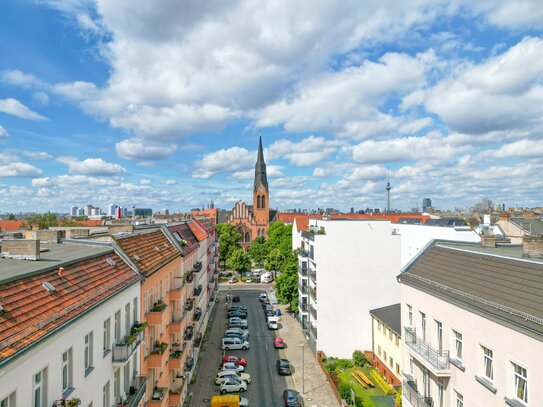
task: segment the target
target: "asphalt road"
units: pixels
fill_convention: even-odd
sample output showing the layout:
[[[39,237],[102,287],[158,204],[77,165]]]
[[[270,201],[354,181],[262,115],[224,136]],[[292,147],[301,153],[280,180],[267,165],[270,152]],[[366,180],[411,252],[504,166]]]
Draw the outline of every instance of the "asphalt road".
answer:
[[[253,288],[246,285],[242,287],[231,286],[231,293],[239,295],[241,300],[238,304],[246,306],[248,310],[248,318],[250,350],[242,350],[230,351],[225,354],[246,358],[247,364],[245,372],[251,374],[252,380],[246,392],[240,394],[248,399],[252,407],[275,407],[282,406],[282,391],[287,388],[292,388],[293,384],[292,378],[288,376],[280,376],[276,369],[276,359],[284,357],[284,350],[275,350],[273,346],[273,340],[281,331],[268,330],[261,305],[258,296],[264,290],[268,291],[268,286],[257,286]],[[191,406],[208,406],[211,395],[219,395],[219,386],[214,384],[214,377],[219,367],[224,352],[219,348],[224,332],[227,328],[227,320],[225,302],[225,292],[222,291],[210,334],[205,350],[200,354],[202,359],[197,374],[198,380],[192,387],[193,396]]]

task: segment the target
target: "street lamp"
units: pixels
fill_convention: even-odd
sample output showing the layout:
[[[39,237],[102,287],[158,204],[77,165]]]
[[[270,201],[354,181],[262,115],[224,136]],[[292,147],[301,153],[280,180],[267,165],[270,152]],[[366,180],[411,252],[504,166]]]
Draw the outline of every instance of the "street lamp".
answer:
[[[304,384],[305,386],[304,373],[304,343],[302,343],[298,345],[301,349],[302,369],[302,395],[306,394],[305,393],[305,389]]]

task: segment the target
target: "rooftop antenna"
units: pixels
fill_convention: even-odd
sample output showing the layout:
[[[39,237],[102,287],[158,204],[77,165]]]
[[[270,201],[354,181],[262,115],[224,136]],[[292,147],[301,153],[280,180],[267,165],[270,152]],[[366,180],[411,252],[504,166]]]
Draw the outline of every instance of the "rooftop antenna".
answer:
[[[387,212],[390,212],[391,209],[390,204],[390,194],[391,186],[389,180],[389,176],[390,172],[388,170],[387,175],[387,184],[386,188],[387,194]]]

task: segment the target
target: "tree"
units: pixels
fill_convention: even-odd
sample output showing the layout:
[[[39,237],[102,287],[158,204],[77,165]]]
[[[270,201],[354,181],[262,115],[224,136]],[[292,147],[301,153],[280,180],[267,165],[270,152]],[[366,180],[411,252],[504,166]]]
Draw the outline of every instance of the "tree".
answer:
[[[16,220],[16,218],[14,214],[12,213],[10,213],[8,219],[9,220]]]
[[[220,241],[220,258],[225,261],[225,265],[232,252],[237,249],[240,249],[241,247],[239,243],[242,237],[240,232],[236,229],[234,225],[228,224],[221,224],[217,225],[219,241]]]
[[[226,261],[228,268],[235,271],[239,273],[242,279],[244,273],[251,271],[251,260],[248,254],[241,248],[237,248],[233,251],[232,251]]]
[[[296,312],[298,311],[298,265],[297,256],[291,252],[283,260],[281,267],[281,272],[277,278],[275,283],[277,299],[282,303],[289,304],[291,311]]]
[[[272,222],[269,227],[267,231],[268,238],[267,243],[270,253],[273,249],[277,249],[284,253],[288,253],[292,252],[292,225],[286,225],[280,222]]]
[[[252,259],[256,263],[264,263],[265,259],[268,254],[268,247],[266,241],[264,237],[260,236],[255,239],[248,248],[248,252]]]
[[[32,216],[28,219],[28,223],[31,225],[36,225],[41,229],[46,229],[51,226],[57,226],[57,219],[56,214],[52,213],[48,213],[44,214],[36,214]]]
[[[353,352],[353,356],[352,357],[354,365],[359,367],[363,367],[368,362],[363,352],[359,350],[357,350]]]
[[[272,249],[265,259],[264,265],[266,270],[273,270],[277,272],[281,272],[285,261],[285,257],[289,254],[283,252],[278,249]]]

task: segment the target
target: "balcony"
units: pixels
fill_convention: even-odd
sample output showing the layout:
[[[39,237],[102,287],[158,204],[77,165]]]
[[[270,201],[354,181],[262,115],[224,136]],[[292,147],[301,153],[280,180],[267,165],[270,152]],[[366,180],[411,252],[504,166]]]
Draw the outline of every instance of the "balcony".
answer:
[[[201,271],[202,267],[202,262],[199,261],[195,263],[193,267],[193,271],[197,273]]]
[[[169,354],[166,350],[167,350],[169,344],[162,342],[157,342],[154,344],[153,351],[149,355],[147,359],[147,363],[149,368],[156,368],[161,369],[166,365]]]
[[[311,314],[311,318],[314,320],[318,320],[317,315],[317,311],[311,304],[309,307],[309,310]]]
[[[130,407],[135,407],[139,406],[141,400],[142,400],[146,390],[146,376],[139,375],[134,377],[127,393],[126,404]]]
[[[154,305],[152,309],[148,312],[146,316],[147,322],[151,325],[162,325],[163,319],[164,318],[166,314],[164,311],[167,307],[167,304],[162,301],[163,300],[158,300]]]
[[[311,288],[310,291],[310,295],[314,302],[317,302],[317,289],[315,288]]]
[[[183,339],[186,341],[191,341],[194,335],[194,327],[191,325],[186,328],[184,332]]]
[[[190,372],[194,366],[194,356],[190,355],[192,356],[188,356],[186,361],[185,364],[185,371]]]
[[[144,330],[147,325],[146,323],[144,324],[136,324],[132,327],[132,331],[130,335],[126,336],[120,343],[113,345],[112,350],[112,363],[115,365],[124,365],[128,361],[138,348],[143,341],[145,337]]]
[[[409,352],[414,356],[434,374],[439,377],[446,377],[451,376],[449,356],[449,351],[439,351],[434,348],[428,343],[416,336],[416,328],[406,327],[404,328],[405,334],[405,343]]]
[[[181,331],[182,323],[186,316],[186,312],[183,310],[174,310],[173,312],[172,319],[170,323],[169,328],[170,333],[176,333]]]
[[[308,305],[307,303],[304,303],[300,304],[299,308],[301,312],[306,313],[308,312]]]
[[[180,369],[182,365],[182,362],[183,350],[179,349],[175,350],[171,348],[169,355],[169,363],[168,365],[170,369]]]
[[[300,251],[298,254],[299,257],[302,258],[307,258],[308,256],[308,252],[304,251]]]
[[[404,381],[403,383],[402,394],[403,398],[413,407],[433,407],[433,399],[430,397],[424,397],[423,395],[419,394],[416,388],[416,383],[409,381]]]
[[[308,268],[306,267],[302,267],[298,270],[300,270],[300,273],[302,277],[307,277],[308,273]]]
[[[172,300],[177,300],[181,299],[182,295],[181,296],[182,292],[183,285],[179,285],[179,287],[175,287],[169,290],[169,299]]]
[[[70,399],[63,399],[57,400],[54,402],[53,407],[61,406],[64,407],[80,407],[81,405],[81,400],[78,398],[72,398]],[[4,406],[4,404],[1,405]]]
[[[188,312],[192,310],[194,305],[194,303],[193,299],[190,299],[186,301],[185,306],[184,308],[186,312]]]
[[[315,283],[317,282],[316,275],[316,271],[310,271],[309,276],[311,280]]]
[[[312,335],[316,340],[317,338],[317,327],[313,324],[309,324],[309,329]]]
[[[169,388],[155,387],[152,392],[151,396],[148,401],[147,403],[147,407],[163,407],[168,405],[168,402]]]
[[[202,292],[202,285],[198,285],[198,287],[194,288],[193,292],[193,296],[197,298],[198,297],[199,297]]]
[[[170,384],[169,395],[169,404],[172,405],[176,405],[176,406],[181,404],[182,398],[184,391],[184,378],[174,377]]]
[[[199,321],[201,317],[202,313],[202,311],[200,307],[197,307],[195,310],[193,317],[194,322],[195,321]]]
[[[201,345],[203,337],[202,339],[202,333],[198,333],[194,341],[193,346],[195,348],[199,348]]]
[[[302,295],[308,295],[308,286],[306,285],[301,285],[300,283],[299,287],[299,291],[300,291]]]
[[[194,274],[192,270],[185,274],[185,281],[188,285],[189,284],[193,283],[194,279]]]

